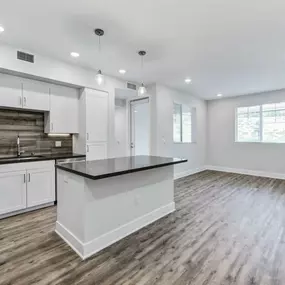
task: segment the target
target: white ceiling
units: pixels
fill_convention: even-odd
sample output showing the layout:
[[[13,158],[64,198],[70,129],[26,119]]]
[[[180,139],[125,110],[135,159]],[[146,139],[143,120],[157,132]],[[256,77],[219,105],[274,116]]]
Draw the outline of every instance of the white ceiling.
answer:
[[[216,98],[216,93],[223,93],[224,97],[285,88],[285,39],[284,35],[285,23],[285,0],[146,0],[142,1],[130,0],[0,0],[0,25],[5,26],[5,32],[0,35],[0,41],[18,47],[80,65],[96,69],[100,67],[107,74],[135,81],[141,81],[140,60],[136,52],[141,49],[146,49],[148,53],[145,59],[144,77],[146,83],[158,82],[206,99]],[[102,40],[102,57],[98,53],[98,41],[93,32],[94,27],[105,29],[105,35]],[[81,56],[76,60],[70,57],[70,51],[79,52]],[[185,85],[184,80],[188,75],[194,82],[190,85]],[[127,73],[123,76],[118,73],[119,68],[127,69]]]

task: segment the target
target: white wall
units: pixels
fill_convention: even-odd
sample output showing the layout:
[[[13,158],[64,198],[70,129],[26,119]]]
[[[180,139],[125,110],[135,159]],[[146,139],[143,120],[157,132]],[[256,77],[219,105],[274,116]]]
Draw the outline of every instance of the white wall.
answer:
[[[263,143],[241,143],[235,142],[235,107],[256,105],[266,103],[273,103],[285,101],[285,90],[282,91],[269,92],[220,100],[208,101],[208,133],[207,156],[207,164],[214,166],[237,169],[240,170],[246,170],[277,174],[285,174],[285,165],[284,161],[285,153],[285,144]]]
[[[128,114],[126,100],[124,100],[120,99],[120,100],[116,99],[115,104],[116,104],[115,111],[115,137],[116,143],[114,152],[116,156],[117,157],[129,156],[128,141],[128,134],[129,130],[128,125],[129,123],[128,118]]]
[[[189,94],[176,91],[161,85],[154,84],[148,88],[151,99],[151,153],[155,155],[173,157],[182,157],[188,159],[188,163],[180,164],[175,167],[175,175],[179,176],[185,173],[195,171],[204,167],[206,159],[206,153],[207,131],[206,125],[207,117],[207,103],[203,100],[198,99],[189,95]],[[173,101],[180,103],[196,108],[197,123],[196,142],[194,143],[177,144],[173,142]]]

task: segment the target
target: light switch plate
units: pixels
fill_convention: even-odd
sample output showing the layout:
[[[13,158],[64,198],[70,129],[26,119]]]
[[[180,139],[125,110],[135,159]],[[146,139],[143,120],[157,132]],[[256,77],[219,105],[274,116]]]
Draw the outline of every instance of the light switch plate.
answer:
[[[56,141],[55,143],[55,147],[61,147],[62,145],[61,141]]]

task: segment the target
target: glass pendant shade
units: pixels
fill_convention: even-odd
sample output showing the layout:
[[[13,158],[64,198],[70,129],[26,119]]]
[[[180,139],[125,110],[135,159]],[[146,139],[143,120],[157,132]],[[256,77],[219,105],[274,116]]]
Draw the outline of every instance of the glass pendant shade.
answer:
[[[138,90],[139,95],[141,96],[145,94],[146,94],[147,91],[143,83],[142,83]]]
[[[95,79],[97,83],[99,86],[103,84],[104,82],[104,76],[101,71],[100,69],[95,77]]]

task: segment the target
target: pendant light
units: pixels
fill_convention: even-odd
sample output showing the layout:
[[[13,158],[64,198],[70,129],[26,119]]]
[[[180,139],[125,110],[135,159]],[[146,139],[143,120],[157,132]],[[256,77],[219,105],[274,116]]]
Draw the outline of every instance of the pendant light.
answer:
[[[99,86],[103,84],[104,82],[104,75],[103,75],[101,70],[99,69],[96,76],[95,75],[95,79],[97,83]],[[101,52],[101,38],[104,34],[104,31],[101,29],[95,29],[94,33],[98,36],[99,42],[99,55]]]
[[[144,87],[143,78],[143,70],[144,56],[146,55],[146,51],[139,51],[138,53],[141,57],[141,62],[142,82],[138,90],[139,97],[140,96],[141,96],[145,95],[147,91],[145,85]]]

